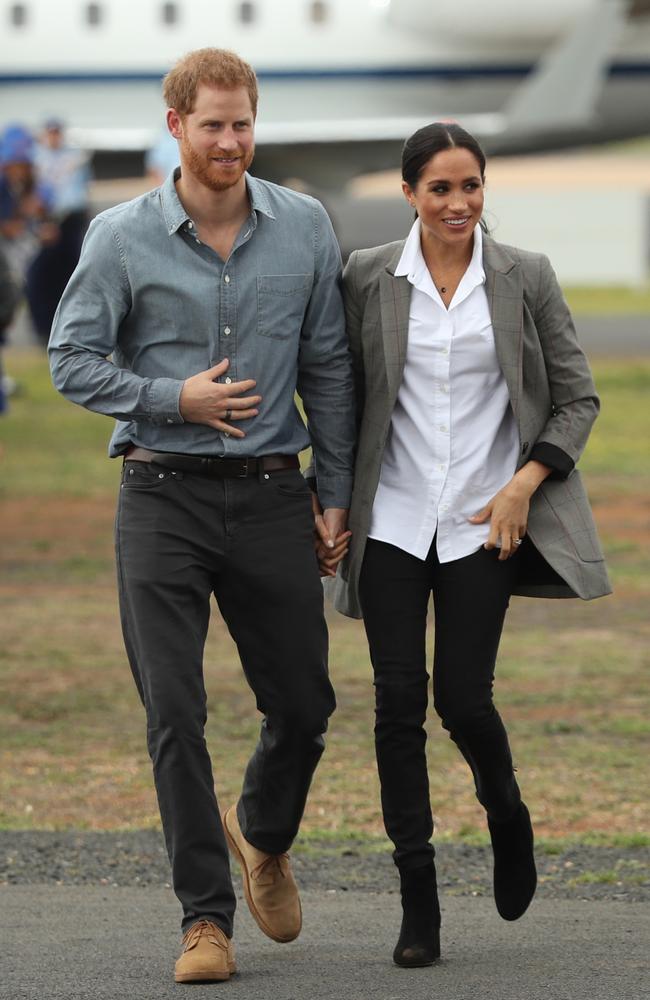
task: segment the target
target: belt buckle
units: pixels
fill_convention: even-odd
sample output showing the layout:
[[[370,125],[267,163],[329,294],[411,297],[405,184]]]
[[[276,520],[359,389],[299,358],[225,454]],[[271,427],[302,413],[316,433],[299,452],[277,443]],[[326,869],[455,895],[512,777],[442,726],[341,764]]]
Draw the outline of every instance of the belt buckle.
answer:
[[[242,463],[242,470],[244,471],[239,472],[236,478],[247,478],[249,473],[249,461],[248,457],[244,458],[238,460]]]

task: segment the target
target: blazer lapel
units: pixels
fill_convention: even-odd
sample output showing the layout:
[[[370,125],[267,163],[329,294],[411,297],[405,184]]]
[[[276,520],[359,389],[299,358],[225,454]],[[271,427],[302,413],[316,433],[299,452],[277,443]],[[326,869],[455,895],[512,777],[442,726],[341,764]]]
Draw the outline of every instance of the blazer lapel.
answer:
[[[508,389],[513,410],[517,413],[521,393],[522,379],[523,319],[523,280],[521,265],[509,255],[504,247],[489,237],[483,236],[483,264],[486,276],[486,291],[493,328],[496,352]]]
[[[406,276],[395,276],[394,272],[401,257],[405,240],[398,245],[393,256],[380,276],[380,311],[385,361],[389,394],[390,412],[392,411],[402,379],[407,348],[411,286]]]

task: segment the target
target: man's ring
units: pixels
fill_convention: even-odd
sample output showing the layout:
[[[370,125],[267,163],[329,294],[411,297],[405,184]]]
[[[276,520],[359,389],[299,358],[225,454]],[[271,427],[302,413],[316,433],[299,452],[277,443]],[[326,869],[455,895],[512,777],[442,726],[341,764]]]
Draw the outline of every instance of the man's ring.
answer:
[[[227,408],[225,413],[225,417],[224,418],[226,422],[230,421],[232,416],[232,410],[231,408]]]
[[[522,540],[518,538],[516,538],[512,540],[514,545],[517,546],[518,546],[522,544]]]

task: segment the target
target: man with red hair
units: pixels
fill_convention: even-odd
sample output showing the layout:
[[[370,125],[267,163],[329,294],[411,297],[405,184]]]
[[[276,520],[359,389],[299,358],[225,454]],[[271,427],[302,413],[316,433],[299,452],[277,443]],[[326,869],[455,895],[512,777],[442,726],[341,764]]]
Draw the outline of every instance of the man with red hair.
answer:
[[[226,980],[235,971],[232,931],[235,900],[229,870],[227,841],[242,866],[246,898],[259,927],[275,941],[292,941],[301,929],[300,901],[286,853],[298,830],[311,778],[324,747],[323,736],[335,702],[327,671],[327,634],[315,544],[312,494],[299,469],[298,452],[313,444],[319,504],[316,528],[334,560],[345,550],[354,436],[352,376],[340,292],[340,255],[329,219],[318,201],[250,176],[258,89],[252,68],[229,51],[206,49],[189,54],[172,69],[164,83],[169,131],[178,142],[181,166],[156,190],[101,214],[91,225],[79,264],[62,298],[49,346],[54,383],[70,400],[118,419],[109,450],[124,461],[115,532],[122,625],[130,665],[147,714],[147,735],[175,891],[183,907],[183,949],[174,973],[177,981]],[[220,817],[204,733],[207,710],[202,661],[212,592],[232,636],[263,719],[259,742],[248,765],[239,802]],[[302,398],[309,431],[295,405],[296,390]]]

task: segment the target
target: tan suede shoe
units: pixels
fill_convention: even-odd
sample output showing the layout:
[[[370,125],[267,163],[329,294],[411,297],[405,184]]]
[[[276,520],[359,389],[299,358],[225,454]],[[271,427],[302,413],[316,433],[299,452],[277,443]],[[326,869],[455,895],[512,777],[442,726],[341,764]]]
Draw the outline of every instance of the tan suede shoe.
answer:
[[[175,966],[175,982],[185,982],[226,981],[236,970],[233,945],[222,929],[209,920],[200,920],[189,928],[183,938],[183,950]]]
[[[296,883],[292,874],[287,854],[273,855],[262,852],[246,841],[241,831],[236,812],[236,807],[232,806],[224,813],[222,820],[229,846],[241,866],[245,896],[252,915],[262,931],[276,942],[285,943],[292,941],[299,935],[302,924],[301,906]]]

